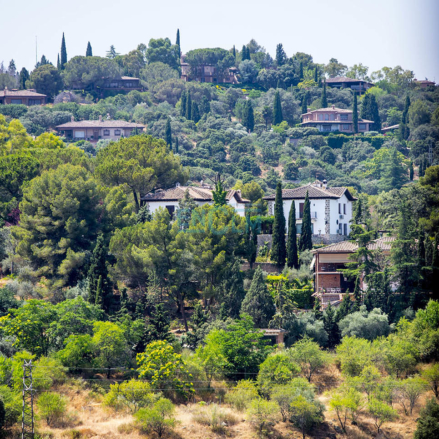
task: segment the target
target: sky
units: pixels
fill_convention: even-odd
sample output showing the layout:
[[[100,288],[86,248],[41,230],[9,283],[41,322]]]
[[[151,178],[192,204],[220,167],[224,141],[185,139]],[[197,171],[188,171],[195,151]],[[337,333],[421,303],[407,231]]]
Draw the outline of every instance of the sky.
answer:
[[[151,38],[169,37],[175,43],[176,29],[180,28],[182,52],[197,48],[219,47],[230,49],[234,44],[238,50],[253,38],[274,57],[276,45],[282,43],[288,56],[300,51],[311,54],[315,62],[327,64],[331,57],[349,66],[361,63],[369,68],[369,73],[385,66],[392,67],[399,66],[414,71],[416,78],[439,81],[439,27],[437,23],[439,16],[439,0],[314,0],[310,1],[286,0],[254,0],[250,1],[228,0],[217,1],[199,0],[128,0],[76,0],[72,2],[56,0],[22,0],[18,3],[0,0],[0,62],[4,61],[6,67],[13,58],[18,69],[25,67],[30,70],[34,67],[36,56],[36,36],[38,43],[38,59],[44,54],[55,65],[60,48],[62,33],[65,33],[68,57],[85,54],[87,42],[91,43],[94,55],[104,56],[112,44],[121,55],[134,50],[140,42],[147,44]]]

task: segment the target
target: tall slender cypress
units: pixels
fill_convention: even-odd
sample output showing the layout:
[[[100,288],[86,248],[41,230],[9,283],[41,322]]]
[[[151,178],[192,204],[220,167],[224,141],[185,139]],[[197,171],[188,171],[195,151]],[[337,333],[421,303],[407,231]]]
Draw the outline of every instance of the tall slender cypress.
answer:
[[[86,52],[86,57],[93,56],[92,50],[92,46],[91,46],[90,42],[88,42]]]
[[[318,76],[318,71],[317,66],[314,70],[314,80],[318,85],[319,81]]]
[[[273,124],[276,125],[280,124],[283,120],[283,118],[281,102],[279,90],[276,90],[273,107]]]
[[[236,50],[235,45],[233,45],[232,52],[233,57],[236,59]]]
[[[321,98],[321,108],[327,108],[328,106],[326,90],[326,80],[324,80],[323,83],[323,88]]]
[[[304,63],[300,62],[299,67],[299,79],[302,80],[303,78],[303,64]]]
[[[64,32],[62,38],[61,51],[60,64],[62,71],[64,68],[64,66],[67,62],[67,53],[65,39]]]
[[[181,50],[180,37],[180,33],[179,29],[177,29],[176,42],[177,47],[178,45],[179,57],[180,58],[181,56]]]
[[[170,118],[168,117],[166,122],[165,131],[165,140],[170,150],[172,150],[172,131],[171,127]]]
[[[412,181],[413,181],[414,173],[413,163],[414,162],[410,161],[409,166],[409,180]]]
[[[283,207],[282,192],[282,185],[279,181],[276,188],[275,204],[274,209],[274,219],[272,241],[271,256],[271,260],[275,263],[280,267],[285,266],[286,256],[285,226],[285,220]]]
[[[406,140],[409,136],[410,132],[408,125],[408,114],[409,108],[411,104],[410,98],[407,94],[406,97],[405,104],[402,116],[402,120],[400,126],[400,136],[402,140]]]
[[[301,110],[302,114],[308,113],[307,112],[307,98],[306,100],[307,96],[306,93],[305,93],[302,99],[302,106]]]
[[[247,59],[247,52],[246,47],[247,46],[243,45],[241,53],[241,60],[243,61]]]
[[[303,217],[302,222],[302,230],[299,241],[299,248],[300,252],[307,250],[312,250],[312,231],[311,216],[309,196],[307,191],[304,203]]]
[[[255,120],[254,119],[254,112],[251,100],[247,100],[246,103],[247,110],[246,111],[246,127],[248,131],[252,132],[254,129]]]
[[[58,53],[57,58],[57,69],[60,70],[61,68],[60,61],[60,57]]]
[[[288,221],[287,249],[287,264],[289,268],[295,268],[295,269],[299,268],[298,254],[297,247],[297,239],[296,218],[296,214],[295,203],[292,199],[292,204],[290,209]]]
[[[175,153],[178,154],[179,152],[179,146],[178,137],[176,137],[175,140]]]
[[[194,101],[192,101],[191,112],[191,116],[193,121],[196,123],[200,120],[200,114],[198,104]]]
[[[26,82],[29,78],[29,73],[26,68],[23,67],[20,72],[19,81],[19,88],[23,90],[24,89],[26,89]]]
[[[354,91],[353,102],[353,114],[352,118],[353,122],[353,127],[354,133],[358,133],[358,111],[357,96],[355,92]]]
[[[180,110],[180,116],[185,117],[186,113],[187,94],[188,93],[184,90],[181,95]]]
[[[186,119],[191,120],[192,120],[192,105],[191,96],[190,92],[188,92],[186,102],[186,110],[185,115]]]

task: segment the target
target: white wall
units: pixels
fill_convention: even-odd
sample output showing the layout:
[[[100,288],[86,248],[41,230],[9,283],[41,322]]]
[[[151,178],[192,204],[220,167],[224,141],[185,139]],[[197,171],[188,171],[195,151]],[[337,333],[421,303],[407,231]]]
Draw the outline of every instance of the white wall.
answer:
[[[228,200],[228,205],[229,205],[234,208],[237,214],[242,217],[245,217],[245,204],[243,203],[238,203],[236,199],[235,198],[231,198],[233,199]]]
[[[347,224],[347,234],[351,233],[350,232],[350,220],[352,219],[353,211],[353,202],[348,200],[345,194],[338,199],[330,201],[331,205],[331,209],[330,222],[331,225],[330,230],[330,234],[336,234],[339,228],[339,224]],[[341,215],[343,216],[342,220],[340,217],[338,205],[341,204]],[[343,205],[346,204],[346,214],[343,213]],[[344,225],[342,230],[344,231]]]

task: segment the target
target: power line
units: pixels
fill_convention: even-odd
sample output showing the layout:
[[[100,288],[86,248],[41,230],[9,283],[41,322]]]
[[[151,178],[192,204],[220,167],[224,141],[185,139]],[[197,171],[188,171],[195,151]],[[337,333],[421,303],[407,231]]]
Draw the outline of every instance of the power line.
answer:
[[[23,385],[22,396],[23,400],[22,411],[22,439],[34,439],[34,421],[33,402],[35,390],[33,387],[32,364],[32,360],[28,361],[24,360],[23,365]]]

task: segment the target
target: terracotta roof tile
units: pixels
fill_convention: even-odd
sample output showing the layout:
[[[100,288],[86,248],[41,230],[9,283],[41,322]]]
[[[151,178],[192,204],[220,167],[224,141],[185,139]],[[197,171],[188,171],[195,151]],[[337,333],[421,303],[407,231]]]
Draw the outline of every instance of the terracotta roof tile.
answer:
[[[363,80],[356,79],[350,78],[343,76],[339,76],[337,77],[327,78],[325,82],[329,84],[334,83],[344,83],[342,82],[351,83],[355,83],[360,82],[373,85],[373,84],[367,81]]]
[[[307,192],[310,199],[339,199],[345,192],[348,200],[357,200],[350,193],[348,189],[344,187],[328,188],[326,189],[314,186],[310,184],[308,185],[293,189],[286,189],[282,190],[282,199],[304,199]],[[276,195],[271,195],[263,198],[266,200],[274,200]]]
[[[122,120],[101,120],[103,121],[95,120],[86,120],[82,121],[76,121],[70,122],[57,126],[56,128],[61,130],[65,129],[74,128],[141,128],[145,128],[145,125],[129,122]]]
[[[351,253],[357,250],[357,243],[350,241],[343,241],[341,242],[332,244],[312,251],[314,253],[320,253],[318,254],[327,253],[343,253],[347,252]],[[390,251],[391,249],[392,242],[394,242],[396,238],[394,237],[383,237],[373,241],[368,244],[368,250],[377,250]]]
[[[6,89],[0,91],[0,97],[10,96],[11,97],[47,97],[47,95],[39,93],[29,90],[12,90]]]

